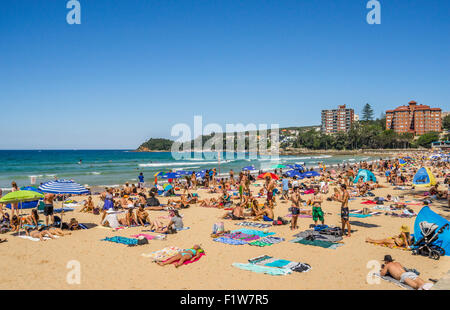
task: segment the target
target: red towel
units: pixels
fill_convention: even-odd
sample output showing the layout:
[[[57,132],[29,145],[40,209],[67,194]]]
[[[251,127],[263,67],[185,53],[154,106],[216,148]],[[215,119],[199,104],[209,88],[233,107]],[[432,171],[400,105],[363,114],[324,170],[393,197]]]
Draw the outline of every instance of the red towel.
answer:
[[[362,202],[362,204],[376,204],[376,202],[374,201],[369,200]]]

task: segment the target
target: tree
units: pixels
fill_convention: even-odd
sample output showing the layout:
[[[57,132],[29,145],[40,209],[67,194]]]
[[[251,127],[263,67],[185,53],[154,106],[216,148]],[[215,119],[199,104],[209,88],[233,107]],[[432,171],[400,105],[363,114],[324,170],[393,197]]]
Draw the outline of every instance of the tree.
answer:
[[[446,116],[443,119],[442,125],[445,130],[450,130],[450,114]]]
[[[439,140],[439,133],[437,132],[429,132],[422,135],[417,139],[416,144],[416,145],[421,146],[427,148],[431,148],[431,143]]]
[[[362,114],[362,119],[365,121],[373,120],[373,116],[374,112],[370,104],[368,103],[366,103],[363,109]]]

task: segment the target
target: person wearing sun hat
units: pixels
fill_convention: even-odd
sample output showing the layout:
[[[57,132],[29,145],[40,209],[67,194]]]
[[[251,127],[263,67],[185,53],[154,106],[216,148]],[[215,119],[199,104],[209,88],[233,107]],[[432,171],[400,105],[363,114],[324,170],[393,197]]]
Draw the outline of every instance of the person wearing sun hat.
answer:
[[[408,226],[403,224],[400,228],[400,234],[396,236],[390,237],[389,238],[376,240],[371,238],[366,238],[366,242],[375,244],[384,245],[391,248],[398,247],[403,247],[408,248],[411,246],[412,242],[410,234],[410,230]]]
[[[426,283],[420,278],[419,278],[417,273],[410,271],[406,271],[404,267],[400,263],[395,261],[390,255],[385,255],[383,259],[384,264],[381,266],[380,275],[383,276],[389,275],[393,278],[409,286],[414,289],[419,290],[428,290],[434,285],[431,283]]]

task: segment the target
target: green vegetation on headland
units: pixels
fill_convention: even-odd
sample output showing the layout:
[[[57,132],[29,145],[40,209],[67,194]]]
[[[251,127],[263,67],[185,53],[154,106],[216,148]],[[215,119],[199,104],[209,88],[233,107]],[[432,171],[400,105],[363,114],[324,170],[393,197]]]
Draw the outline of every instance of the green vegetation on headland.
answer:
[[[149,140],[141,144],[137,150],[138,151],[142,152],[159,151],[170,151],[173,143],[175,142],[173,141],[168,139],[160,138],[150,138]]]
[[[290,149],[329,150],[346,150],[377,149],[397,149],[420,148],[430,148],[432,142],[440,140],[440,134],[436,132],[430,132],[417,137],[410,133],[406,133],[400,134],[386,128],[386,122],[384,116],[375,120],[368,119],[353,123],[351,129],[347,132],[341,132],[333,134],[326,134],[320,131],[320,126],[312,126],[280,128],[279,135],[280,151]],[[170,151],[174,141],[167,139],[160,139],[151,138],[140,146],[136,151]],[[192,150],[197,149],[196,146],[201,146],[205,149],[215,150],[220,135],[211,134],[200,136],[189,142]],[[236,150],[239,136],[245,137],[245,149],[248,150],[250,144],[248,131],[242,133],[226,134],[223,135],[222,147],[225,149],[227,145],[227,136],[234,135],[234,149]],[[450,115],[444,118],[443,123],[443,128],[450,131]],[[267,148],[271,147],[270,131],[267,135]],[[371,118],[371,112],[368,108],[363,118]],[[257,137],[264,132],[257,131],[255,136]],[[450,135],[447,134],[443,139],[450,139]]]

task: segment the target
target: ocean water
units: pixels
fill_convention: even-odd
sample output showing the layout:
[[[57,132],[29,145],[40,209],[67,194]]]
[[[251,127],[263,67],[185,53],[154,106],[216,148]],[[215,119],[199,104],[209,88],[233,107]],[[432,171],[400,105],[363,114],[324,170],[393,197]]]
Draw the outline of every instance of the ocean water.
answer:
[[[196,171],[207,169],[218,168],[218,153],[195,154],[187,153],[183,154],[186,158],[174,159],[171,152],[140,153],[123,150],[46,150],[14,151],[0,150],[0,188],[7,190],[11,188],[11,182],[15,180],[19,187],[30,185],[34,176],[36,185],[57,178],[62,178],[72,179],[80,184],[97,185],[106,185],[110,186],[136,182],[139,173],[143,171],[146,181],[152,182],[156,173],[160,171],[166,172],[179,170]],[[280,156],[278,160],[274,161],[267,157],[253,158],[250,154],[236,153],[231,157],[221,153],[220,170],[222,174],[228,173],[230,169],[238,172],[245,166],[254,165],[256,169],[269,169],[276,164],[288,164],[303,163],[309,167],[317,166],[318,162],[323,162],[329,165],[347,162],[352,163],[364,160],[379,159],[366,156],[355,156],[351,155],[341,156],[322,155],[298,156]]]

